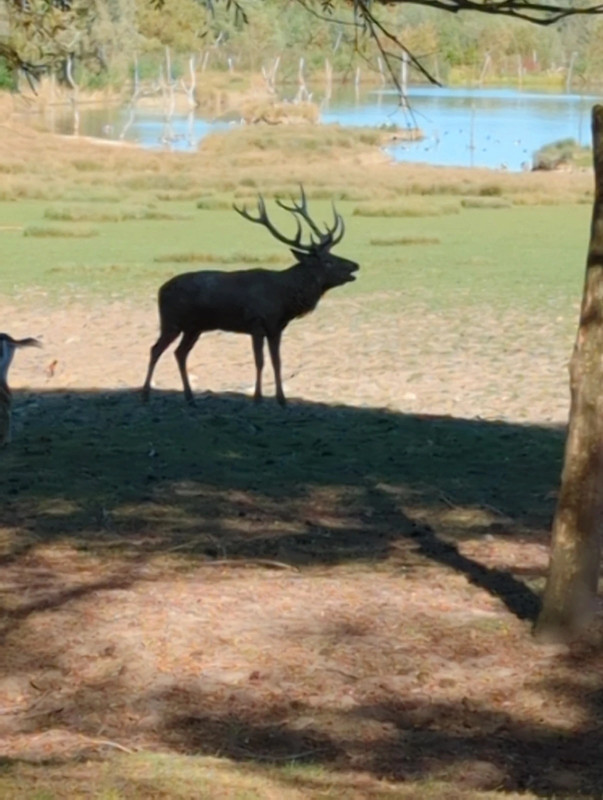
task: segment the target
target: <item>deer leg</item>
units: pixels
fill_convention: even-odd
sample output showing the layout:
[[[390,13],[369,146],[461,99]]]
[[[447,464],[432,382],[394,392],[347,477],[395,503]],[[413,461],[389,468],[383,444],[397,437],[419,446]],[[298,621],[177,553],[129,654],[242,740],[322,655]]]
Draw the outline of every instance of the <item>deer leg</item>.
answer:
[[[263,351],[264,341],[264,336],[261,334],[252,334],[253,350],[256,369],[256,380],[254,396],[254,402],[262,402],[262,372],[264,365],[264,355]]]
[[[277,331],[279,332],[268,337],[268,342],[269,350],[274,372],[276,391],[276,398],[279,404],[283,406],[286,404],[286,401],[282,386],[281,373],[280,344],[282,331]]]
[[[152,376],[156,365],[159,359],[165,350],[174,340],[178,335],[179,331],[162,331],[158,339],[151,349],[150,360],[145,381],[142,390],[142,399],[144,403],[148,400],[150,392]]]
[[[175,355],[183,383],[185,398],[190,404],[194,404],[194,399],[188,378],[186,367],[186,361],[190,351],[197,341],[200,336],[200,332],[196,332],[185,331],[179,344],[175,351]]]
[[[11,404],[10,395],[2,393],[0,396],[0,447],[1,447],[11,442]]]

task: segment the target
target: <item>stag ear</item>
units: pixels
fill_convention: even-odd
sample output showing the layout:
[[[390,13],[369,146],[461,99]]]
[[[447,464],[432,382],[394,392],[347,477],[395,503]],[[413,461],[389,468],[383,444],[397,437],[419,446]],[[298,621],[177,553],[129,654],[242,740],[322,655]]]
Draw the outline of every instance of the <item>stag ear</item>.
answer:
[[[295,258],[299,263],[304,263],[307,259],[308,261],[308,253],[306,253],[302,251],[291,248],[290,250],[293,255]]]
[[[291,248],[291,252],[296,259],[300,264],[315,262],[316,258],[316,252],[315,248],[307,252]]]

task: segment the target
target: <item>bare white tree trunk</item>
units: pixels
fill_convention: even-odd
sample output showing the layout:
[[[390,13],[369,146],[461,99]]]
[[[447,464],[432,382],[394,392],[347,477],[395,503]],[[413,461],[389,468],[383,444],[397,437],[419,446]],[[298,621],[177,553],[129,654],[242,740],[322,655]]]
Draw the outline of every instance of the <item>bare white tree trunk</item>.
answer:
[[[71,54],[69,54],[66,63],[66,78],[71,88],[70,103],[72,107],[73,119],[73,135],[78,136],[80,131],[79,93],[79,88],[73,77],[73,58]]]

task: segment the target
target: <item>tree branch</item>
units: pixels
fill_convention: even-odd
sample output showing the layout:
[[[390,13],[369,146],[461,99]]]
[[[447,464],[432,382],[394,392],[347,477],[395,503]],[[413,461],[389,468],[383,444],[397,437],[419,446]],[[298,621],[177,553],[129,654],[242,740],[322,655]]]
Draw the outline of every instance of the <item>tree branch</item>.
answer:
[[[296,0],[306,11],[317,18],[329,23],[354,27],[367,35],[374,43],[385,62],[387,70],[398,92],[402,95],[402,87],[399,78],[392,65],[392,59],[399,61],[404,57],[426,80],[435,85],[442,85],[423,65],[420,59],[411,52],[389,27],[379,21],[374,12],[375,5],[400,5],[404,4],[428,7],[454,14],[462,12],[470,12],[500,16],[517,19],[543,26],[551,25],[565,18],[573,16],[591,16],[603,14],[603,3],[595,3],[576,8],[570,4],[556,3],[542,3],[529,0],[319,0],[320,12],[312,0]],[[352,20],[345,20],[335,14],[336,8],[353,8],[354,16]],[[386,49],[381,40],[382,36],[394,46],[394,51]]]
[[[401,57],[384,49],[379,38],[379,32],[394,44],[409,60],[412,66],[416,69],[431,83],[440,86],[440,82],[426,70],[420,62],[397,37],[375,18],[370,9],[370,0],[357,0],[357,5],[360,12],[365,20],[369,33],[373,39],[385,61],[396,88],[401,92],[403,87],[401,87],[400,83],[391,66],[390,59],[394,58],[401,61]]]
[[[503,16],[519,19],[540,25],[550,25],[570,16],[603,14],[603,3],[596,3],[583,7],[572,7],[564,4],[531,2],[527,0],[376,0],[380,3],[393,5],[405,3],[430,7],[452,13],[467,11]]]

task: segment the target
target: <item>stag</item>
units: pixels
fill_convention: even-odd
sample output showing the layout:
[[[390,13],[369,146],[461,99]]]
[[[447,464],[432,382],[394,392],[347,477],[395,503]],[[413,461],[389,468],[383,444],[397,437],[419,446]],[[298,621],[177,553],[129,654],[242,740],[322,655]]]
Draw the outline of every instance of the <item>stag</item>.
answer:
[[[254,401],[262,401],[262,372],[264,364],[264,340],[267,340],[275,378],[276,398],[281,406],[286,403],[281,376],[280,344],[283,331],[291,321],[312,311],[326,291],[354,280],[359,264],[331,253],[331,249],[343,238],[345,228],[343,220],[333,205],[334,224],[322,230],[309,215],[305,192],[301,187],[301,200],[289,204],[277,199],[279,206],[293,215],[297,225],[296,234],[291,238],[280,233],[269,219],[263,198],[259,194],[256,215],[251,214],[245,206],[234,208],[243,218],[263,226],[279,241],[290,248],[297,262],[286,270],[251,269],[230,272],[216,271],[203,271],[187,273],[176,276],[161,286],[158,295],[160,322],[160,336],[152,347],[146,379],[142,391],[143,400],[148,400],[153,372],[159,359],[168,346],[182,333],[175,354],[187,402],[194,402],[186,368],[187,356],[203,332],[220,330],[251,335],[256,371]],[[309,241],[303,244],[301,219],[311,230]]]
[[[10,443],[11,439],[12,394],[8,384],[8,371],[13,359],[15,350],[18,348],[31,346],[40,347],[41,345],[39,341],[30,337],[19,340],[15,340],[9,335],[5,333],[0,333],[0,447]]]

